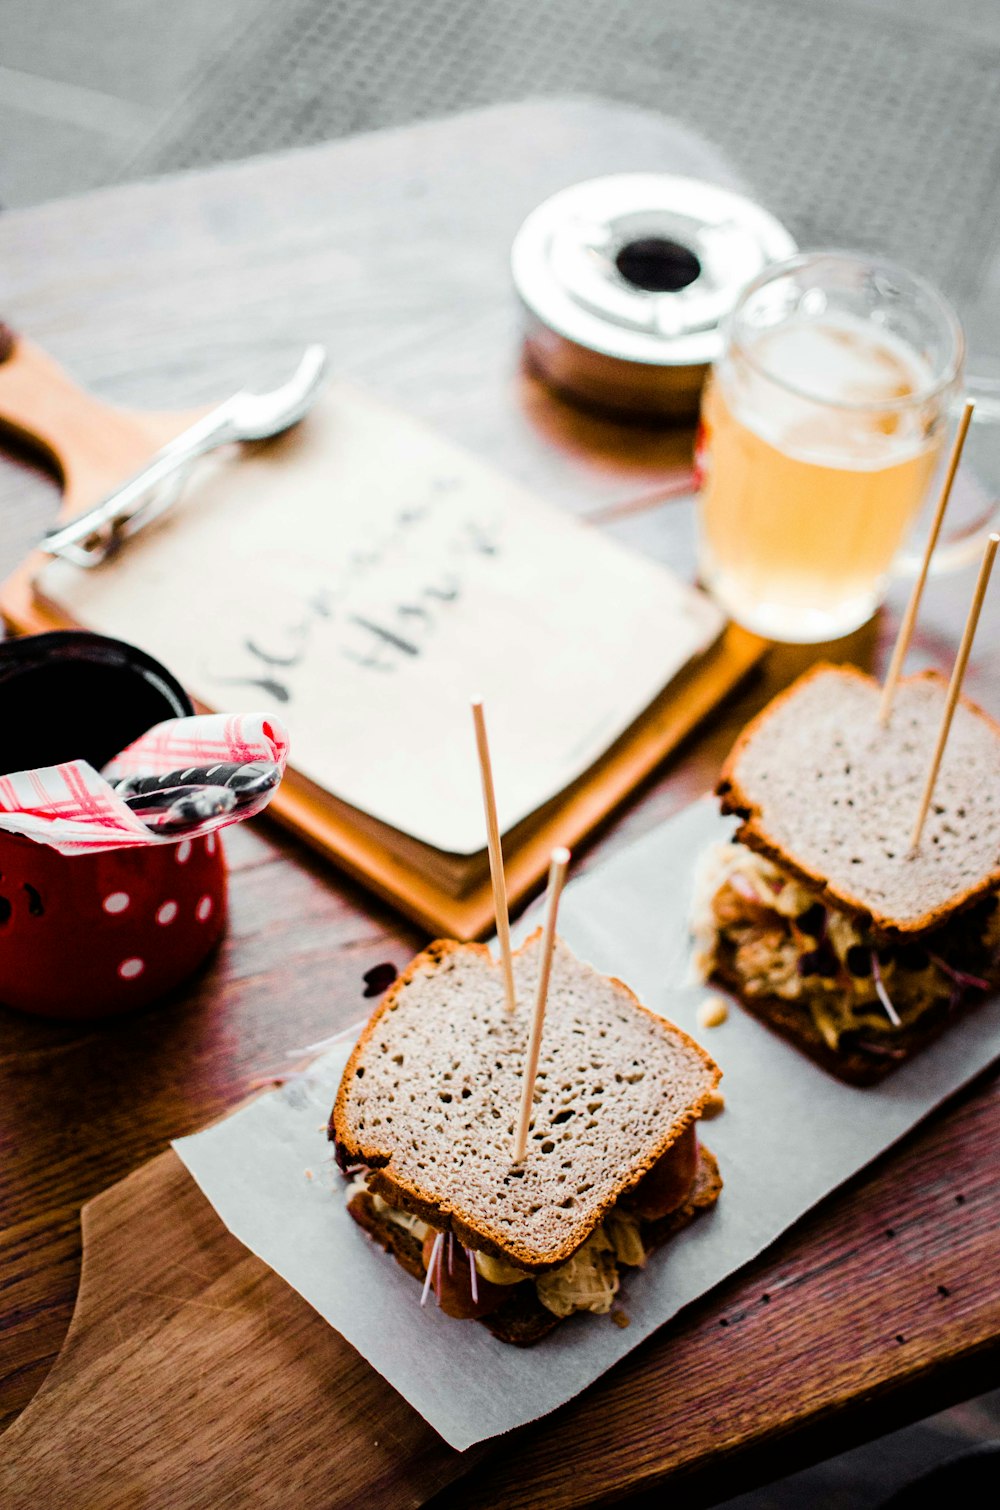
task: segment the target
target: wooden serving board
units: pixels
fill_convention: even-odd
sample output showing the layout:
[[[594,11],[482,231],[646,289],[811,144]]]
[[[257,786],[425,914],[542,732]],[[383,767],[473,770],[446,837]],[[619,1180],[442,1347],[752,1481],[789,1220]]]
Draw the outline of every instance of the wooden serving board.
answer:
[[[63,521],[90,507],[145,464],[159,448],[205,413],[205,409],[165,413],[121,410],[99,400],[74,383],[63,369],[29,340],[17,336],[0,348],[0,425],[43,450],[64,481],[59,519]],[[524,842],[506,856],[508,893],[513,906],[543,880],[554,844],[577,845],[617,807],[733,688],[760,659],[766,643],[732,624],[713,648],[682,673],[598,763],[566,792]],[[314,789],[290,771],[269,808],[286,826],[429,930],[462,939],[478,938],[493,930],[494,918],[492,890],[488,877],[461,898],[452,897],[417,867],[398,858],[318,799]],[[32,633],[75,626],[52,605],[36,596],[31,584],[47,557],[35,551],[0,586],[0,613],[16,633]]]
[[[78,1300],[66,1343],[43,1388],[3,1438],[0,1450],[0,1503],[8,1510],[35,1510],[63,1505],[82,1510],[155,1510],[165,1506],[209,1507],[250,1502],[265,1507],[355,1507],[363,1501],[390,1510],[411,1510],[476,1461],[477,1453],[458,1455],[298,1295],[227,1232],[172,1151],[166,1152],[83,1207],[83,1264]]]
[[[0,1441],[0,1504],[7,1510],[211,1510],[235,1504],[301,1510],[418,1507],[440,1494],[440,1510],[581,1510],[641,1490],[665,1489],[677,1509],[710,1503],[823,1454],[828,1422],[839,1420],[839,1448],[891,1428],[929,1408],[923,1392],[934,1365],[936,1406],[995,1385],[999,1297],[992,1283],[999,1255],[992,1164],[978,1158],[978,1148],[994,1146],[1000,1122],[1000,1082],[990,1075],[973,1097],[967,1094],[790,1230],[759,1259],[682,1314],[561,1411],[503,1439],[458,1454],[296,1293],[230,1235],[170,1149],[84,1206],[82,1279],[67,1340],[45,1383]]]

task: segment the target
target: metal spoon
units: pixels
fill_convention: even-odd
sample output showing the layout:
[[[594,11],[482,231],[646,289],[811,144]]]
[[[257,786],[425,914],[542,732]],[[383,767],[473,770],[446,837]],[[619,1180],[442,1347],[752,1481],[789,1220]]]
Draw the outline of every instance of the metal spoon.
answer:
[[[124,797],[125,803],[145,824],[153,832],[178,834],[201,825],[205,820],[234,811],[238,803],[237,795],[231,788],[197,786],[160,789],[152,793]]]
[[[326,351],[321,345],[309,346],[288,382],[267,393],[237,392],[158,451],[146,466],[97,505],[44,536],[39,548],[49,554],[58,555],[86,568],[100,564],[121,542],[171,505],[179,490],[162,488],[162,484],[202,455],[225,444],[266,439],[286,431],[301,420],[314,402],[326,371]]]
[[[213,791],[223,788],[233,791],[236,804],[243,806],[277,786],[281,776],[280,766],[273,762],[260,760],[245,762],[216,762],[206,766],[194,766],[169,772],[143,776],[128,776],[114,783],[114,791],[126,800],[145,797],[167,790],[205,788]]]

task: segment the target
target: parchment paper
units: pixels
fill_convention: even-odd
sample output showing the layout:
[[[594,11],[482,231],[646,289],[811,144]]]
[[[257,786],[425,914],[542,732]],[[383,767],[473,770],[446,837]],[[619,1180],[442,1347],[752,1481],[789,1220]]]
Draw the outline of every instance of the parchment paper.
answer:
[[[479,1324],[450,1321],[431,1305],[419,1308],[419,1285],[365,1237],[345,1212],[342,1179],[330,1168],[323,1130],[349,1046],[334,1050],[315,1066],[314,1076],[270,1094],[217,1126],[173,1145],[230,1230],[292,1285],[357,1348],[451,1445],[459,1449],[542,1416],[579,1392],[681,1309],[754,1257],[817,1202],[886,1149],[1000,1053],[1000,998],[994,998],[953,1026],[939,1042],[878,1087],[861,1090],[839,1084],[737,1008],[719,1030],[700,1030],[695,1019],[702,988],[684,987],[689,955],[686,925],[693,863],[704,846],[732,830],[709,800],[696,804],[565,889],[559,931],[571,946],[601,970],[624,977],[644,1001],[699,1037],[724,1069],[725,1113],[704,1127],[704,1140],[718,1157],[726,1185],[718,1204],[652,1257],[644,1271],[628,1271],[623,1298],[632,1326],[622,1331],[607,1317],[574,1318],[536,1348],[524,1351],[499,1343]]]

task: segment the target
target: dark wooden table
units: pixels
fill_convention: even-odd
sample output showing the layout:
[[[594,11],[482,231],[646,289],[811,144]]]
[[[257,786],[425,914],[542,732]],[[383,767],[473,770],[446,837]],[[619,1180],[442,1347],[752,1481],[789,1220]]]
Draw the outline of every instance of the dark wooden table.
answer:
[[[690,437],[583,417],[550,398],[520,367],[518,320],[505,269],[509,241],[523,214],[549,191],[582,177],[623,168],[673,168],[670,133],[653,116],[579,101],[514,107],[97,195],[0,218],[5,319],[37,340],[104,397],[143,407],[183,407],[219,396],[252,375],[277,375],[310,339],[328,342],[336,369],[420,414],[550,498],[688,573],[693,569],[691,504],[667,499],[689,457]],[[516,1449],[490,1455],[440,1498],[440,1506],[584,1506],[669,1483],[677,1503],[702,1503],[788,1471],[995,1384],[1000,1376],[1000,1193],[993,1172],[1000,1117],[1000,1092],[991,1074],[795,1228],[756,1263],[679,1320],[668,1374],[655,1337],[579,1400],[516,1437]],[[0,1012],[0,1425],[11,1422],[42,1383],[68,1328],[79,1272],[79,1208],[84,1201],[244,1097],[291,1045],[322,1037],[362,1015],[362,973],[387,958],[400,966],[422,941],[416,930],[264,821],[232,832],[232,925],[218,959],[181,999],[128,1021],[78,1028]],[[782,649],[606,828],[580,861],[591,865],[708,788],[739,726],[818,652]],[[8,571],[39,535],[54,511],[53,484],[26,457],[0,465],[0,568]],[[967,576],[931,582],[912,661],[949,661],[971,587]],[[995,713],[1000,711],[1000,596],[992,595],[966,687]],[[835,653],[878,669],[896,624],[896,605]]]

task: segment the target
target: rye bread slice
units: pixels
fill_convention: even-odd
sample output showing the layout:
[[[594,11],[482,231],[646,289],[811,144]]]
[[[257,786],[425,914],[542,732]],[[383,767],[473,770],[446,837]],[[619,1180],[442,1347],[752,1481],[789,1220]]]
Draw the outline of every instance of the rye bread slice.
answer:
[[[511,1294],[496,1311],[478,1320],[501,1341],[523,1347],[534,1345],[563,1321],[542,1304],[532,1283],[527,1281],[511,1287]],[[371,1193],[358,1191],[351,1199],[348,1209],[352,1217],[375,1242],[394,1257],[405,1270],[422,1283],[425,1276],[422,1257],[422,1244],[415,1236],[375,1210]],[[686,1201],[672,1213],[656,1221],[640,1224],[646,1246],[655,1250],[702,1212],[711,1208],[721,1192],[722,1182],[714,1156],[702,1146],[694,1185]]]
[[[724,811],[743,817],[736,838],[798,876],[821,897],[886,937],[915,938],[939,926],[1000,884],[1000,727],[969,699],[960,698],[919,851],[911,853],[909,842],[943,710],[947,682],[933,670],[900,680],[888,729],[878,725],[879,683],[854,667],[820,664],[775,698],[742,732],[725,763],[717,790]]]
[[[634,1187],[699,1114],[722,1074],[704,1050],[679,1028],[644,1008],[622,982],[601,975],[558,942],[553,962],[528,1154],[521,1166],[512,1163],[513,1135],[539,962],[539,938],[536,932],[514,956],[518,1007],[513,1015],[505,1007],[501,969],[483,945],[438,941],[416,958],[394,984],[369,1022],[346,1065],[329,1128],[342,1169],[362,1162],[372,1171],[368,1185],[390,1205],[413,1212],[440,1230],[450,1231],[465,1245],[511,1261],[530,1273],[544,1273],[569,1259],[623,1194]]]

